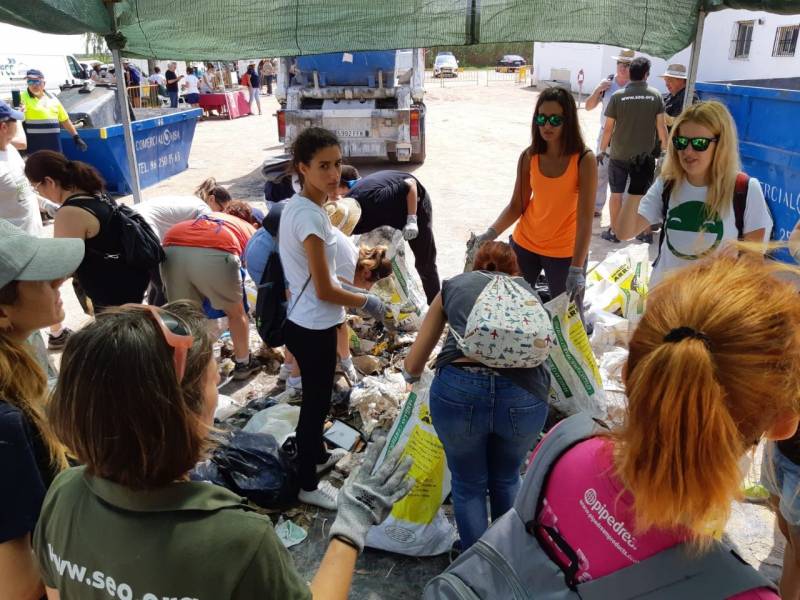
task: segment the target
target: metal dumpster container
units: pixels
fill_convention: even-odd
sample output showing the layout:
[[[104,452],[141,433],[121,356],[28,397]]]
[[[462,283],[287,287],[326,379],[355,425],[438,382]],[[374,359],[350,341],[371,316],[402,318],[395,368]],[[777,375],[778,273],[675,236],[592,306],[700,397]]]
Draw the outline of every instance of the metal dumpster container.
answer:
[[[396,50],[389,51],[364,51],[301,56],[297,58],[297,67],[308,83],[313,82],[312,72],[317,70],[321,86],[361,86],[376,87],[379,78],[378,71],[383,71],[384,87],[392,87],[394,83],[395,58]]]
[[[705,100],[715,99],[724,103],[731,112],[738,130],[740,151],[744,171],[759,180],[774,220],[773,239],[786,240],[800,218],[800,137],[797,132],[800,121],[800,91],[721,84],[697,83],[697,90],[700,97]],[[783,260],[791,260],[787,251],[781,250],[775,255]]]
[[[203,114],[200,108],[182,111],[164,109],[162,115],[160,109],[135,110],[137,114],[148,118],[139,118],[132,123],[141,188],[145,188],[188,168],[188,159],[198,118]],[[98,128],[80,128],[80,135],[90,148],[84,153],[76,148],[70,135],[62,129],[61,135],[64,152],[69,159],[87,162],[96,168],[106,181],[108,191],[113,194],[122,195],[131,193],[130,172],[128,167],[122,124]]]

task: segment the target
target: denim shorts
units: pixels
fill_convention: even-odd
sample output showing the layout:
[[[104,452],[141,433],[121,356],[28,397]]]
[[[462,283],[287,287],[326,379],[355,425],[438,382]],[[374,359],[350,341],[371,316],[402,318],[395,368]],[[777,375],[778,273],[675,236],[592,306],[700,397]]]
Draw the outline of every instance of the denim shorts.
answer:
[[[782,454],[775,443],[769,443],[766,448],[762,465],[761,483],[774,495],[780,498],[779,507],[781,514],[789,525],[793,527],[800,527],[800,466],[795,463]]]

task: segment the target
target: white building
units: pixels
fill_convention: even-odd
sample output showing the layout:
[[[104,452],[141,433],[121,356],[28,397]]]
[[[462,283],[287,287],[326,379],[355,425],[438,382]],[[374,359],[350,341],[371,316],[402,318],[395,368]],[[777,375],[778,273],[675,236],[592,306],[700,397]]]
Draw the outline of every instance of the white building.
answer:
[[[706,19],[698,69],[698,81],[726,81],[800,78],[800,54],[797,47],[800,28],[800,15],[779,15],[762,12],[735,10],[723,10],[709,15]],[[619,48],[601,45],[566,43],[535,43],[534,48],[534,74],[537,80],[569,80],[574,91],[579,91],[578,74],[583,69],[584,79],[583,88],[584,94],[589,94],[602,79],[615,72],[614,56],[618,54]],[[650,83],[662,91],[666,91],[660,75],[668,63],[682,63],[688,67],[691,49],[687,48],[667,60],[651,57],[652,64]]]

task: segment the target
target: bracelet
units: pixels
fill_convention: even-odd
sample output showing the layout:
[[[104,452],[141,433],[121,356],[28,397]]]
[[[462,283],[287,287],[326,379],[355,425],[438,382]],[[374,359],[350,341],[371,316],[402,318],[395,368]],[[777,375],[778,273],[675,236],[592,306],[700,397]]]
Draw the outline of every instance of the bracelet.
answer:
[[[359,555],[361,551],[357,545],[353,541],[346,537],[340,534],[335,534],[331,536],[331,540],[337,540],[354,549]]]

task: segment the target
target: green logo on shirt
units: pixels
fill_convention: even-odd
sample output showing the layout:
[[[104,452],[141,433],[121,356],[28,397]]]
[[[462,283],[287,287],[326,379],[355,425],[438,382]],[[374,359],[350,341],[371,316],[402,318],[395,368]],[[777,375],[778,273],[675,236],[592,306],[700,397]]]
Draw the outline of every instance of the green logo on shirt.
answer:
[[[724,226],[722,220],[718,217],[712,219],[707,216],[705,203],[697,201],[689,201],[681,204],[669,210],[666,225],[666,243],[671,252],[677,257],[687,260],[696,260],[716,250],[723,238]]]

